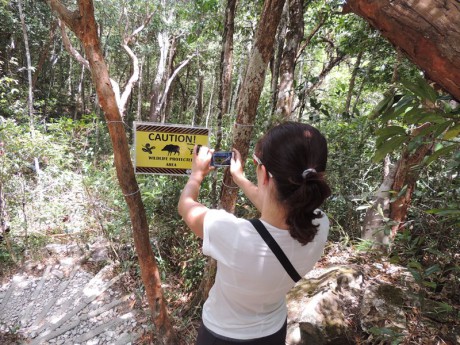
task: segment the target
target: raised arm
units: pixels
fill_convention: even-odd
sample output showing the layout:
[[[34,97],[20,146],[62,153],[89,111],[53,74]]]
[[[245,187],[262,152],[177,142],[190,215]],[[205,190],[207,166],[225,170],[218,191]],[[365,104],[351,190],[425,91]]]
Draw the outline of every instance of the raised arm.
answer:
[[[242,190],[246,196],[261,213],[263,200],[260,194],[257,186],[246,178],[243,171],[241,156],[240,152],[234,148],[233,155],[230,167],[230,173],[232,174],[233,180]]]
[[[203,230],[204,218],[209,209],[201,203],[197,201],[202,181],[207,174],[214,168],[209,166],[213,151],[206,147],[201,147],[198,154],[196,152],[196,146],[195,146],[192,163],[192,172],[187,183],[184,188],[181,194],[178,205],[178,211],[187,225],[198,237],[203,238]]]

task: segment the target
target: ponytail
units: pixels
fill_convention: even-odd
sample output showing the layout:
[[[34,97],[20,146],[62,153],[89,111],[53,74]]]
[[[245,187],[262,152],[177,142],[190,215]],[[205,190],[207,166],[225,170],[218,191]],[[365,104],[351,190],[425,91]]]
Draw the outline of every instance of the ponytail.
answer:
[[[295,191],[288,196],[283,202],[286,208],[287,213],[286,222],[289,227],[290,235],[297,240],[303,245],[312,242],[318,230],[318,224],[314,225],[314,220],[323,217],[322,213],[318,209],[331,194],[330,188],[324,179],[324,175],[316,172],[305,178]]]

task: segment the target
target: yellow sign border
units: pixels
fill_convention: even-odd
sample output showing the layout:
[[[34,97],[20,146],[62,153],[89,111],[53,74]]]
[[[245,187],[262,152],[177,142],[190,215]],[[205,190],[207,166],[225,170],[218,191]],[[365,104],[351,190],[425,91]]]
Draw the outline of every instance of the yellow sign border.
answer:
[[[191,164],[194,144],[197,144],[205,146],[209,146],[209,128],[176,124],[168,124],[152,122],[138,122],[133,122],[134,134],[134,168],[136,174],[152,174],[178,176],[190,175],[192,164]]]

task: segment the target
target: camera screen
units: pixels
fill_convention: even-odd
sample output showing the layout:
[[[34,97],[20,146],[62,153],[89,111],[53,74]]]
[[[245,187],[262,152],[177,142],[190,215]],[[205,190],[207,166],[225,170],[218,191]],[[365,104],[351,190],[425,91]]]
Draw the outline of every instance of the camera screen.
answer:
[[[232,156],[232,152],[215,152],[213,155],[211,163],[212,166],[229,166]]]

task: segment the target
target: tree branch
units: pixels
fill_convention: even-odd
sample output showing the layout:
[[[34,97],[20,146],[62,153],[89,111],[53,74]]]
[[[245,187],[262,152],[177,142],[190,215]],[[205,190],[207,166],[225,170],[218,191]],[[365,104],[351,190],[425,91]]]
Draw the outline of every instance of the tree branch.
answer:
[[[66,7],[58,0],[48,0],[48,2],[51,8],[58,13],[58,15],[66,24],[66,25],[70,27],[72,31],[76,32],[77,29],[79,25],[79,21],[81,17],[80,13],[77,9],[76,11],[71,11]]]
[[[90,70],[90,66],[88,60],[85,59],[73,46],[70,41],[66,31],[66,27],[64,23],[59,19],[58,18],[58,23],[60,27],[63,42],[64,46],[68,53],[72,56],[82,65],[87,69]]]
[[[129,35],[124,36],[122,46],[130,57],[132,61],[133,68],[133,72],[125,87],[125,88],[119,99],[119,108],[122,115],[123,115],[126,109],[126,104],[134,86],[138,82],[139,78],[139,61],[137,57],[129,46],[128,44],[132,42],[139,32],[141,32],[150,21],[154,13],[152,11],[145,19],[142,25],[136,29]]]
[[[197,55],[196,53],[191,56],[182,62],[174,71],[166,83],[164,91],[159,105],[159,109],[161,110],[166,100],[169,90],[171,84],[174,79],[179,72],[184,67],[190,62],[192,58],[196,56]]]

